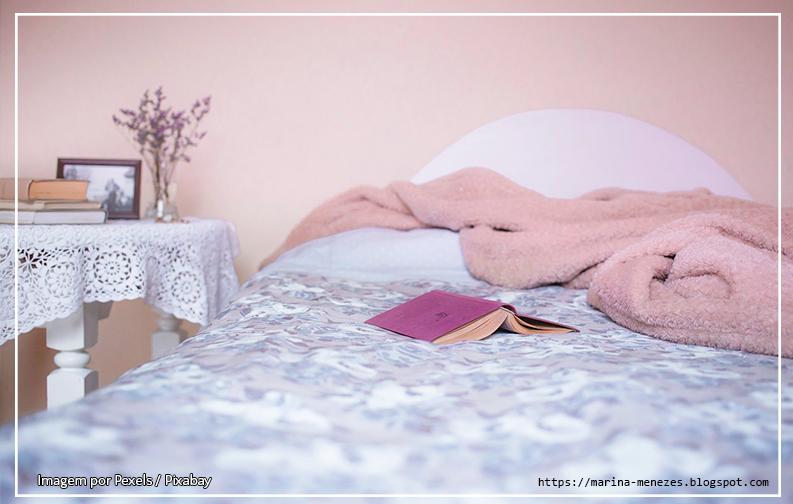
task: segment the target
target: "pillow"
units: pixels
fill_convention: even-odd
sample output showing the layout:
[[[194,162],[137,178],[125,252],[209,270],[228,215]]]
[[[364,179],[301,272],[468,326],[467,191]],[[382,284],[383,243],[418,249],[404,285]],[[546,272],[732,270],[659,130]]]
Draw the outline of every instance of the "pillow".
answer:
[[[345,232],[304,243],[284,253],[274,262],[262,269],[264,273],[280,271],[301,271],[362,281],[385,281],[417,278],[453,282],[476,282],[466,269],[458,233],[444,229],[419,229],[407,231],[379,228],[365,228]]]
[[[423,183],[467,167],[483,167],[491,169],[524,186],[550,197],[573,198],[596,189],[611,187],[665,192],[705,187],[718,194],[751,199],[745,189],[722,167],[704,153],[689,143],[651,124],[614,112],[578,109],[548,109],[517,114],[484,125],[463,137],[434,159],[411,179],[416,183]]]

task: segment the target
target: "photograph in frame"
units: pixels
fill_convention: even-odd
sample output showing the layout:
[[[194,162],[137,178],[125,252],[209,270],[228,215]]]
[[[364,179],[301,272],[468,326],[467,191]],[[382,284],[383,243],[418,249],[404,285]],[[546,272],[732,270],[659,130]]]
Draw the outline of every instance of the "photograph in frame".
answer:
[[[87,199],[93,201],[99,201],[108,213],[108,219],[139,219],[139,210],[141,175],[141,161],[128,159],[94,159],[58,158],[57,178],[89,181]]]

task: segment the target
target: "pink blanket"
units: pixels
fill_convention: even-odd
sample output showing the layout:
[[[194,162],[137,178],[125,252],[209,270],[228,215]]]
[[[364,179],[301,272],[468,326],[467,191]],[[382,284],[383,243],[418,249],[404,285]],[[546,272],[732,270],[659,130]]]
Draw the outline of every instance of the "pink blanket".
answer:
[[[439,227],[458,231],[467,266],[474,277],[505,287],[526,289],[542,285],[559,284],[576,288],[589,288],[588,301],[617,322],[637,332],[677,342],[777,355],[778,278],[777,208],[713,194],[705,190],[664,194],[616,189],[599,190],[573,200],[551,199],[522,187],[487,169],[470,168],[422,185],[396,181],[384,189],[359,186],[319,206],[291,232],[284,244],[264,261],[263,265],[273,261],[283,252],[303,242],[344,231],[366,227],[384,227],[405,230],[426,227]],[[793,332],[791,238],[793,210],[783,208],[782,251],[783,320],[782,356],[793,356]]]

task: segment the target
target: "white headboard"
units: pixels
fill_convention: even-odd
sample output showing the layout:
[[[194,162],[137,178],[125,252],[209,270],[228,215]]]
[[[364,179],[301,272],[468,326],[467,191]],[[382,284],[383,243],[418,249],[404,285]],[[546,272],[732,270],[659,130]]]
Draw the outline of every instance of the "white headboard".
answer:
[[[689,143],[649,123],[614,112],[580,109],[547,109],[516,114],[484,125],[466,135],[441,153],[411,179],[416,183],[423,183],[464,168],[473,166],[490,168],[518,183],[550,197],[571,198],[599,188],[614,187],[665,192],[705,187],[718,194],[751,199],[745,189],[722,167],[704,153]]]

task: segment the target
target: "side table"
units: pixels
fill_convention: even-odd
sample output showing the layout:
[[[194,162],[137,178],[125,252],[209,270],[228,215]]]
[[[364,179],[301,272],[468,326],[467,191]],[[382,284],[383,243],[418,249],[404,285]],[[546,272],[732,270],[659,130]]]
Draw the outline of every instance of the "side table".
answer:
[[[183,340],[187,332],[178,327],[183,319],[205,326],[240,288],[233,266],[233,258],[240,253],[234,226],[227,221],[191,218],[185,223],[157,223],[153,221],[113,221],[100,225],[18,226],[18,247],[14,254],[14,226],[0,225],[0,343],[38,327],[47,327],[47,346],[58,351],[54,359],[58,368],[47,376],[47,409],[76,400],[97,388],[99,373],[86,367],[91,358],[85,350],[98,342],[98,321],[108,316],[113,302],[140,298],[153,307],[158,316],[158,330],[152,336],[152,357],[156,358]],[[14,257],[18,265],[18,332],[14,321]]]

